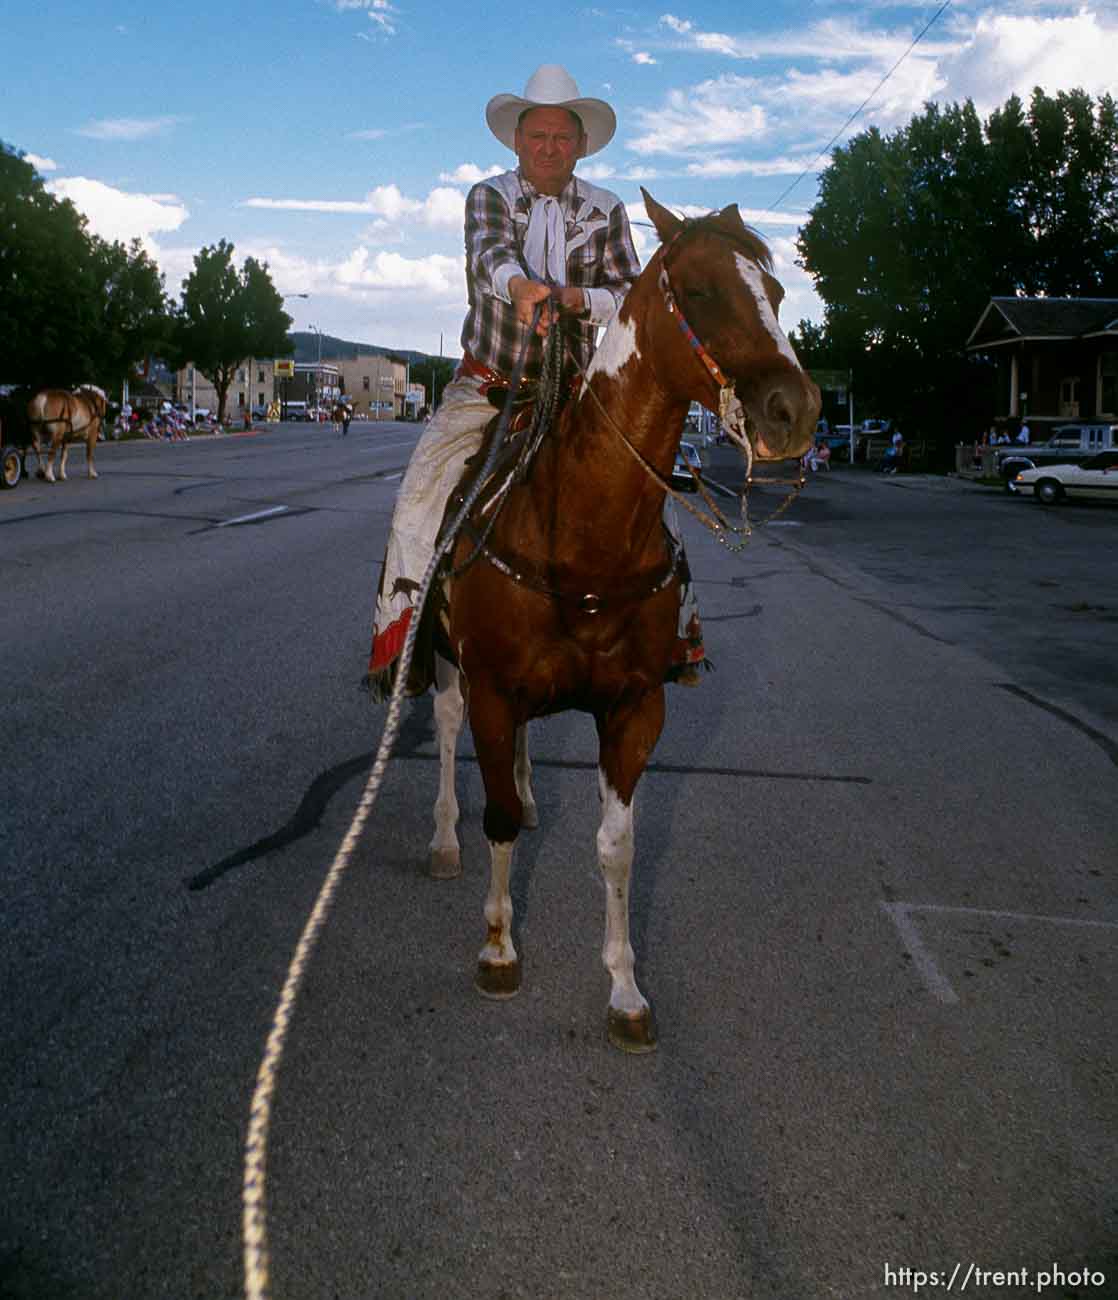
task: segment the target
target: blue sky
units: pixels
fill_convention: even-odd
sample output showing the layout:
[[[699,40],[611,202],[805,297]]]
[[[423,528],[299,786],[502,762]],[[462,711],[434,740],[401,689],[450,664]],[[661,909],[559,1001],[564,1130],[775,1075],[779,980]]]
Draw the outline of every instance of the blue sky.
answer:
[[[461,204],[471,181],[516,161],[485,126],[484,104],[499,91],[519,94],[539,63],[562,62],[586,94],[614,105],[620,129],[608,149],[579,165],[579,173],[619,194],[639,219],[639,184],[676,211],[697,213],[735,202],[770,241],[785,288],[784,325],[823,315],[808,278],[795,265],[795,234],[814,201],[828,145],[875,124],[887,131],[903,125],[928,101],[974,100],[983,112],[1035,86],[1118,93],[1118,10],[1112,0],[1022,0],[999,8],[979,0],[952,0],[913,50],[908,47],[941,6],[834,0],[779,0],[751,8],[721,0],[642,7],[475,3],[417,0],[196,0],[191,6],[142,4],[137,0],[9,0],[4,27],[6,85],[0,139],[28,154],[54,192],[72,199],[105,238],[140,238],[159,263],[174,298],[198,248],[224,238],[268,264],[280,292],[310,294],[287,304],[297,327],[390,346],[456,353],[465,302]],[[654,248],[650,231],[634,228],[642,258]]]

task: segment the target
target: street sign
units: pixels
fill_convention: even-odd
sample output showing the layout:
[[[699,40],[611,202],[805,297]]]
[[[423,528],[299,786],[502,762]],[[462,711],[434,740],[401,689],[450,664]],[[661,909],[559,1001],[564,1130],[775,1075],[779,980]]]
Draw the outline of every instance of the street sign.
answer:
[[[276,359],[274,362],[274,376],[277,378],[293,378],[295,371],[295,364],[293,359]]]

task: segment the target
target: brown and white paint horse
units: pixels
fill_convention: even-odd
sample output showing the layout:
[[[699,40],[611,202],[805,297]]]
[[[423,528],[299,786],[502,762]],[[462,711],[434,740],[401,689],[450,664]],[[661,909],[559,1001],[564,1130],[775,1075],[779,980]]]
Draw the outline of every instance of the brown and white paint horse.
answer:
[[[664,682],[671,660],[681,593],[662,523],[664,488],[633,453],[633,449],[667,482],[691,400],[719,409],[719,384],[679,325],[681,314],[744,406],[754,456],[761,461],[801,457],[810,445],[820,407],[819,391],[803,371],[776,319],[781,290],[762,239],[744,225],[735,205],[703,219],[682,222],[645,193],[645,206],[663,242],[606,331],[578,398],[567,404],[525,482],[511,489],[481,558],[449,581],[448,648],[457,666],[438,658],[435,709],[442,768],[429,867],[435,876],[452,876],[461,871],[454,776],[455,745],[467,710],[485,786],[484,828],[491,851],[491,881],[485,907],[488,935],[480,954],[476,982],[483,995],[507,998],[520,988],[520,964],[511,935],[513,912],[509,884],[514,845],[521,827],[537,824],[525,735],[528,720],[572,708],[592,714],[598,731],[601,817],[596,846],[607,895],[603,959],[611,980],[607,1025],[610,1041],[626,1051],[650,1051],[656,1042],[650,1006],[636,984],[629,932],[629,881],[634,852],[633,794],[661,733],[665,714]],[[465,562],[475,543],[463,533],[453,555],[456,566]]]
[[[94,451],[107,407],[107,396],[101,389],[91,384],[80,385],[74,392],[58,389],[45,389],[36,394],[28,404],[27,415],[33,446],[37,459],[37,474],[50,482],[55,482],[53,463],[56,453],[60,453],[58,479],[66,480],[66,462],[70,443],[79,439],[85,440],[87,473],[90,479],[98,478],[94,465]],[[44,449],[40,441],[44,434],[46,441],[44,470]]]

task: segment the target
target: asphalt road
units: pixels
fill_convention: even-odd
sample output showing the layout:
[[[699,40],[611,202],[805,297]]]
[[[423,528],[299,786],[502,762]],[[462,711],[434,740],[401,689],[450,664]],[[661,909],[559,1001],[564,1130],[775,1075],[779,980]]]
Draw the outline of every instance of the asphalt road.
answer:
[[[639,978],[658,1015],[660,1051],[629,1059],[605,1044],[594,727],[571,714],[532,727],[540,829],[522,837],[513,884],[526,987],[513,1003],[484,1003],[471,989],[487,876],[478,770],[462,744],[463,878],[434,883],[422,871],[437,777],[430,700],[411,705],[385,786],[309,965],[279,1073],[266,1175],[275,1297],[540,1297],[552,1300],[802,1300],[959,1292],[985,1297],[1118,1295],[1116,1085],[1118,766],[1118,511],[1086,506],[1051,512],[962,484],[836,468],[734,557],[685,521],[714,671],[697,691],[672,690],[666,731],[639,793],[633,919]],[[249,1103],[271,1018],[297,939],[356,805],[384,716],[360,693],[372,593],[393,497],[416,427],[354,424],[346,441],[305,425],[234,438],[102,447],[95,484],[73,456],[66,484],[25,483],[0,498],[4,566],[3,907],[0,953],[0,1296],[79,1300],[241,1295],[240,1181]],[[728,453],[714,452],[711,475],[730,479]]]

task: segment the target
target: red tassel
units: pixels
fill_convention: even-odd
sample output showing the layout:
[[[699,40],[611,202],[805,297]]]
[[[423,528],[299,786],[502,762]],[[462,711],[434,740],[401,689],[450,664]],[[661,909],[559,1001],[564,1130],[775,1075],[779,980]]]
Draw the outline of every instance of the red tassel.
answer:
[[[382,672],[396,660],[402,651],[412,616],[413,610],[409,606],[397,620],[392,623],[381,633],[374,633],[368,670],[370,674]]]

